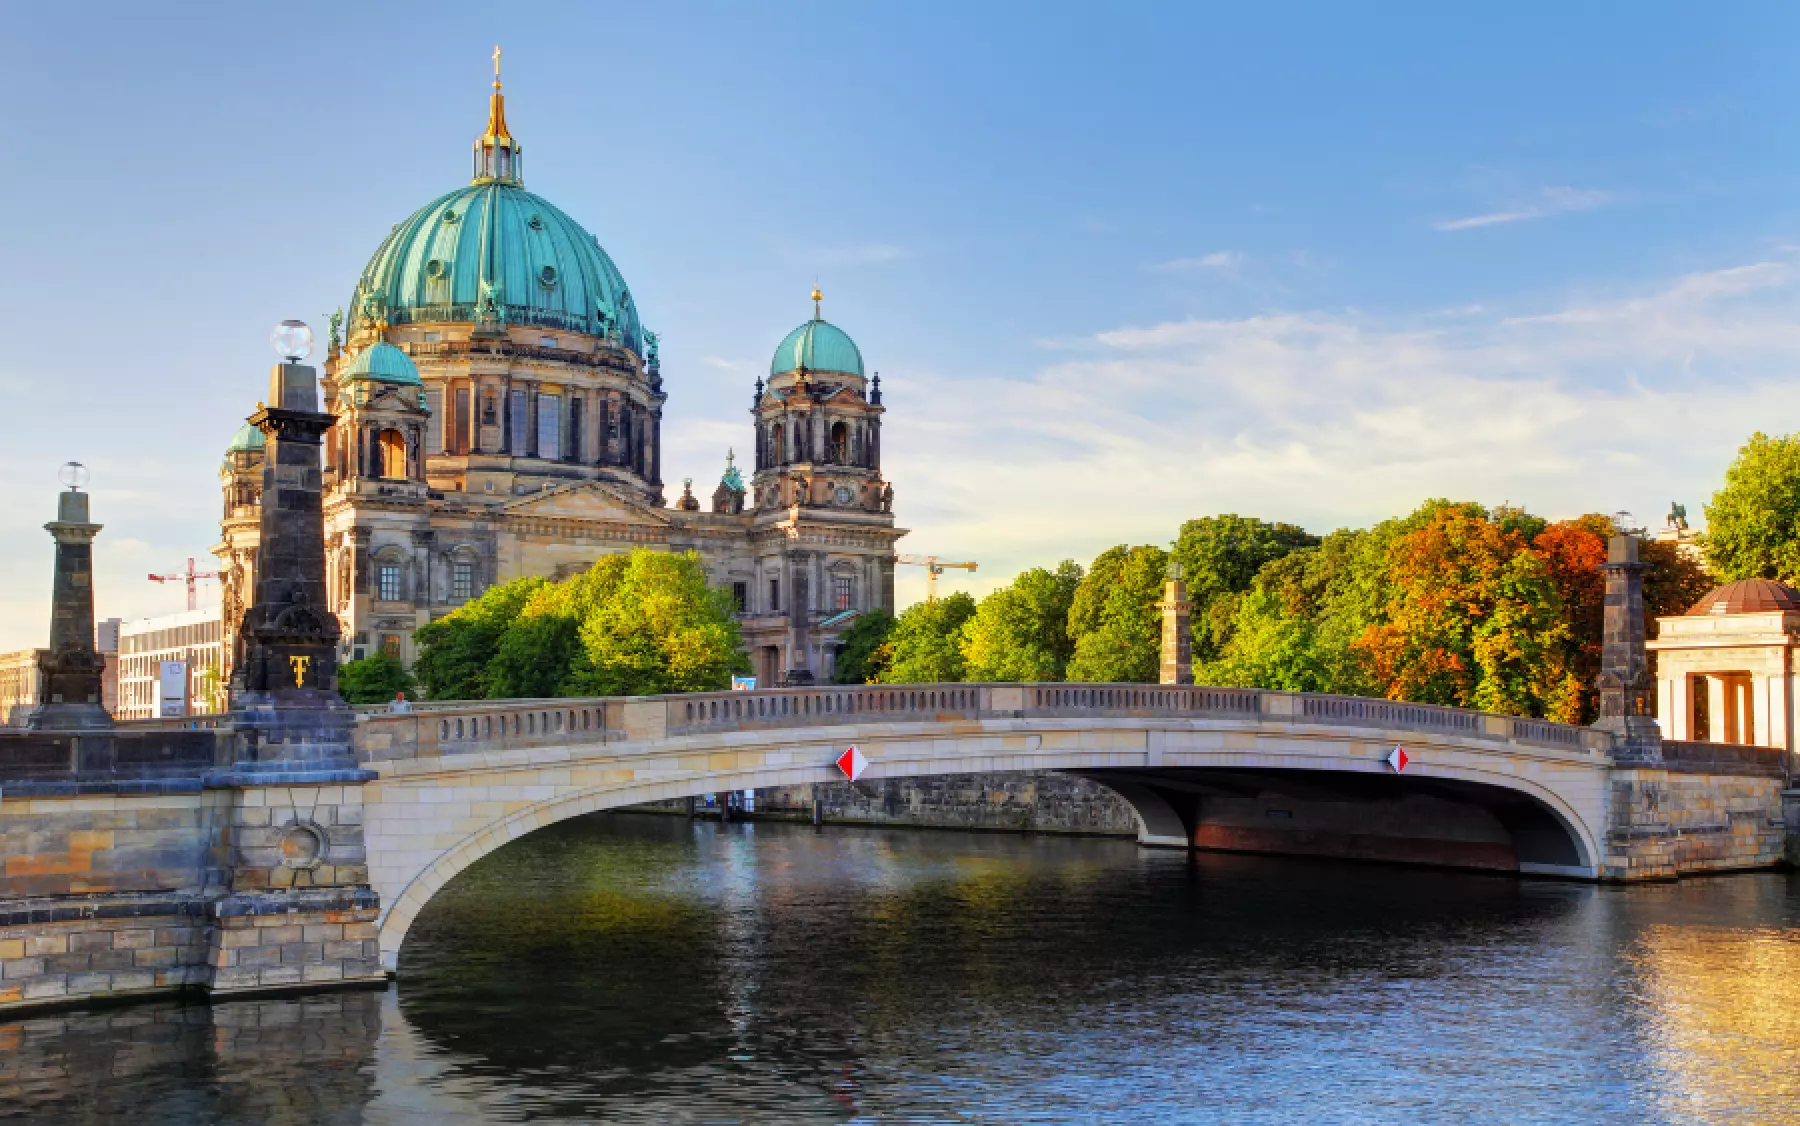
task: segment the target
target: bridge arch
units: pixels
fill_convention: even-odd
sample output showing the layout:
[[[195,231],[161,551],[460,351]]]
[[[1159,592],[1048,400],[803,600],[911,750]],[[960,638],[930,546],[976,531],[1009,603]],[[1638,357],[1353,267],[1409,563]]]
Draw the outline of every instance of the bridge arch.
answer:
[[[1171,784],[1217,772],[1281,777],[1302,772],[1367,780],[1392,777],[1381,757],[1390,740],[1367,730],[1314,731],[1273,740],[1248,738],[1241,723],[1229,725],[1236,738],[1223,739],[1204,722],[1166,731],[1141,722],[1112,725],[1083,724],[1059,731],[1007,722],[985,732],[966,722],[907,725],[905,732],[823,727],[780,734],[738,732],[670,740],[665,770],[634,756],[638,769],[613,771],[594,782],[577,782],[569,745],[519,752],[447,756],[416,772],[402,771],[371,784],[367,833],[372,873],[384,907],[379,934],[383,967],[395,971],[407,934],[421,911],[456,875],[507,843],[569,818],[649,802],[727,791],[826,782],[842,778],[829,764],[846,742],[856,741],[870,757],[870,781],[930,775],[1059,770],[1109,786],[1134,808],[1145,844],[1188,847],[1192,832],[1169,798]],[[1602,853],[1596,814],[1582,812],[1604,788],[1605,763],[1584,755],[1557,764],[1516,748],[1475,747],[1446,741],[1408,744],[1417,751],[1408,779],[1515,795],[1558,832],[1539,841],[1538,861],[1519,850],[1521,871],[1595,878]],[[463,816],[463,832],[423,835],[418,829],[432,809],[476,812],[478,795],[490,800],[503,792],[518,798],[480,825]]]

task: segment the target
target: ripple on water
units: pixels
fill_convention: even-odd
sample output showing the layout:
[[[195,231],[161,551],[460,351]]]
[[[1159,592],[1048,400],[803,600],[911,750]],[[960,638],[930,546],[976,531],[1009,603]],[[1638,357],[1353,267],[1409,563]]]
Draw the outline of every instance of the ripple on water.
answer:
[[[1800,878],[1771,874],[1629,889],[1281,859],[1148,852],[1114,841],[696,822],[642,815],[603,815],[555,826],[496,852],[458,877],[416,922],[395,988],[379,992],[201,1006],[156,1004],[0,1024],[0,1114],[36,1121],[471,1123],[549,1120],[618,1122],[1787,1123],[1800,1097]]]

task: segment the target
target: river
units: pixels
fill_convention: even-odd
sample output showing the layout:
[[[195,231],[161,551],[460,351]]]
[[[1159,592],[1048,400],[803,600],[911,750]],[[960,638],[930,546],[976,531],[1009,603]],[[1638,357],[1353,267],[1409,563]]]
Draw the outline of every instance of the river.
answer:
[[[418,920],[389,989],[217,1004],[154,1002],[0,1022],[0,1118],[46,1123],[443,1124],[548,1121],[624,1123],[1791,1123],[1800,1121],[1800,875],[1758,873],[1628,888],[1288,859],[1148,851],[1114,840],[712,822],[619,813],[571,821],[517,841],[463,873]]]

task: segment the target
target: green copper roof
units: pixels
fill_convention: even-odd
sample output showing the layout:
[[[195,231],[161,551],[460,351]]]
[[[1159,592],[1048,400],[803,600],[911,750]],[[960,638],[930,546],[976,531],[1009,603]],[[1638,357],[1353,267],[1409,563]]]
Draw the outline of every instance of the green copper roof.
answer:
[[[265,435],[260,429],[246,422],[234,435],[225,451],[226,454],[245,452],[262,452],[265,446]]]
[[[470,323],[483,319],[478,305],[491,304],[501,323],[543,326],[600,335],[616,331],[621,344],[641,357],[644,353],[642,329],[632,296],[617,268],[592,235],[547,200],[504,180],[485,180],[440,196],[395,226],[368,263],[356,287],[351,308],[352,318],[385,319],[391,324]]]
[[[399,384],[422,385],[416,366],[407,355],[391,343],[380,341],[358,353],[342,377],[346,382],[365,381]]]
[[[810,371],[847,373],[861,376],[865,373],[860,351],[848,335],[835,326],[816,317],[789,333],[775,351],[770,370],[772,375],[804,368]]]

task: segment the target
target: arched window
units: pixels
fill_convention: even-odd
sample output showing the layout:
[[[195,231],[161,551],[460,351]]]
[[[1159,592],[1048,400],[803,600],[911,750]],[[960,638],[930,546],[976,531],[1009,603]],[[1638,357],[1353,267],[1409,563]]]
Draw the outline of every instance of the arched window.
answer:
[[[845,423],[840,421],[831,426],[831,452],[830,461],[835,464],[842,465],[849,465],[849,446],[848,429]]]
[[[771,459],[772,465],[778,466],[786,463],[785,452],[785,427],[777,424],[771,428]]]
[[[380,432],[379,441],[381,456],[380,476],[389,479],[404,479],[408,478],[406,442],[399,430],[387,429]]]

